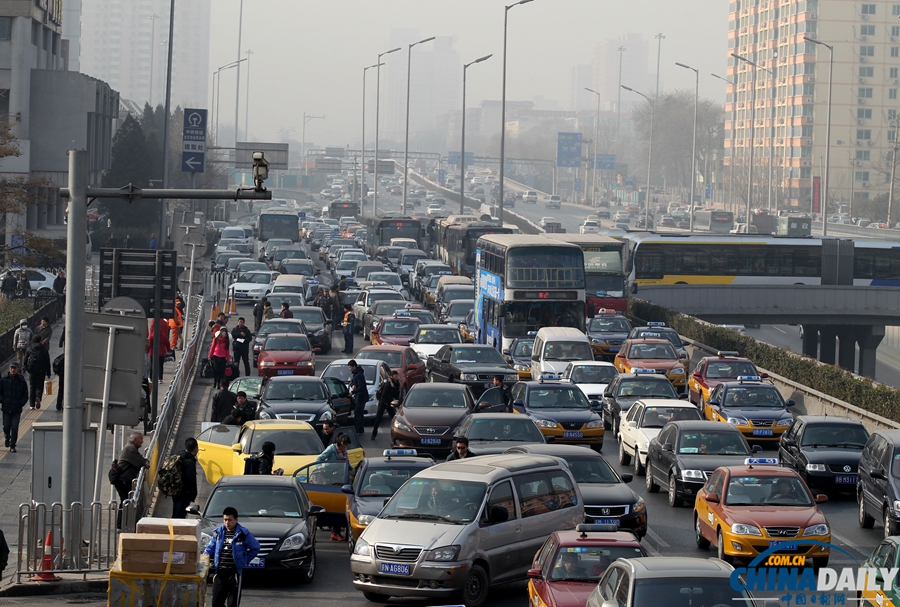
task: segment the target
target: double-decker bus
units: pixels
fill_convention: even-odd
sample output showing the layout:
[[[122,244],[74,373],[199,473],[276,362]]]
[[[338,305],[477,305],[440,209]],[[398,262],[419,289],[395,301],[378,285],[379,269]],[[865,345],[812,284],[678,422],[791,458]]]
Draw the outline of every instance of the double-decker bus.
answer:
[[[560,234],[547,234],[547,237],[577,245],[582,249],[584,256],[587,314],[592,318],[600,309],[612,309],[624,313],[627,307],[623,258],[624,241],[606,236],[590,234],[583,235],[566,233]]]
[[[397,214],[366,218],[367,238],[368,253],[373,257],[379,247],[388,246],[393,238],[409,238],[421,243],[421,221],[406,216]]]
[[[734,226],[734,217],[733,213],[729,211],[713,210],[700,210],[695,212],[694,219],[694,230],[703,232],[705,231],[722,234],[730,233]]]
[[[293,242],[297,242],[300,240],[299,227],[299,219],[296,212],[283,209],[270,208],[260,213],[258,223],[258,239],[262,245],[272,238],[280,238],[289,239]]]
[[[358,202],[342,200],[331,201],[329,205],[328,217],[330,218],[339,220],[343,217],[356,217],[360,215],[360,206]]]
[[[476,294],[475,317],[476,342],[488,344],[501,349],[509,348],[513,339],[524,336],[543,327],[564,326],[585,330],[585,287],[584,256],[579,246],[538,235],[503,234],[482,236],[476,243]]]
[[[828,275],[837,275],[837,264],[852,264],[853,285],[861,286],[900,286],[900,244],[863,239],[854,240],[852,248],[838,247],[837,239],[823,246],[823,238],[797,238],[747,234],[710,236],[703,235],[634,233],[625,236],[625,271],[628,284],[646,285],[657,284],[706,284],[821,285],[823,271]],[[852,250],[852,260],[847,256]]]
[[[451,216],[448,220],[438,221],[434,229],[435,236],[434,249],[435,257],[450,266],[455,274],[463,275],[472,278],[475,273],[475,263],[476,243],[482,236],[494,234],[509,234],[513,232],[512,228],[500,226],[499,222],[489,221],[474,221],[460,222],[452,221],[456,216]]]

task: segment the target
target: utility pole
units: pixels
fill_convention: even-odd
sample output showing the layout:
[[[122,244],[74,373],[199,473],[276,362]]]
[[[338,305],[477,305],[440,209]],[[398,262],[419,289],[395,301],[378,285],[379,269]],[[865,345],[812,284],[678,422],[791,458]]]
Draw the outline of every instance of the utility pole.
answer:
[[[617,48],[617,52],[619,52],[619,67],[616,112],[616,123],[615,146],[616,162],[619,162],[619,140],[621,116],[621,102],[622,80],[622,74],[623,54],[626,49],[625,45]],[[614,180],[615,178],[615,168],[614,170]]]
[[[853,205],[855,178],[855,168],[856,162],[854,157],[851,154],[849,159],[850,165],[850,199],[848,213],[851,222],[852,224],[853,216],[852,211]]]
[[[889,188],[887,215],[887,223],[889,228],[891,225],[891,216],[894,196],[897,159],[898,152],[900,152],[900,138],[897,131],[898,126],[900,122],[895,115],[890,122],[894,135],[892,144],[891,172]]]

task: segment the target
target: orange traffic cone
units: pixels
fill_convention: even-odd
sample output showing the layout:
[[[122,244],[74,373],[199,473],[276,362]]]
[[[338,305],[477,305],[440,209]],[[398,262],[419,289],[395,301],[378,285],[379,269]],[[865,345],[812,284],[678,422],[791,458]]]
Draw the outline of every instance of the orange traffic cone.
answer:
[[[44,553],[41,571],[45,573],[38,573],[30,578],[31,581],[59,581],[61,578],[52,573],[46,573],[53,570],[52,547],[52,529],[47,534],[44,545]]]

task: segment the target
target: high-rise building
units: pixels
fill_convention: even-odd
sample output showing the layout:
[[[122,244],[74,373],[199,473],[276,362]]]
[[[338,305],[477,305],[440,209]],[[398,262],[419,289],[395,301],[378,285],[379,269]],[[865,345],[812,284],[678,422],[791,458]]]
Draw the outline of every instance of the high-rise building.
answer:
[[[733,163],[738,199],[746,204],[751,143],[753,147],[753,208],[769,205],[769,150],[775,151],[772,166],[772,205],[791,206],[804,210],[811,209],[813,180],[823,173],[826,141],[826,126],[830,53],[827,48],[804,40],[805,36],[834,46],[831,146],[829,177],[829,204],[850,199],[850,195],[870,197],[887,191],[891,154],[897,127],[890,124],[897,115],[900,81],[900,3],[886,1],[855,3],[842,0],[739,0],[730,3],[728,43],[728,79],[736,84],[727,86],[725,148],[726,180]],[[734,53],[754,63],[759,68],[730,55]]]
[[[81,30],[72,26],[71,31],[80,33],[76,46],[80,46],[79,64],[82,72],[108,82],[122,97],[142,105],[147,101],[155,106],[165,102],[167,50],[170,2],[166,0],[81,0]],[[193,0],[176,4],[173,57],[172,106],[208,107],[210,23],[211,0]]]
[[[622,84],[638,90],[647,95],[655,94],[655,79],[651,77],[648,70],[649,50],[649,41],[641,34],[626,34],[614,39],[607,39],[595,44],[593,68],[593,87],[601,96],[601,111],[615,111],[619,92],[619,77],[621,61]],[[641,99],[633,94],[623,92],[621,98],[623,111],[629,109]],[[617,50],[624,47],[624,51]]]
[[[593,88],[593,66],[588,64],[573,66],[570,88],[569,110],[576,111],[589,109],[596,106],[596,100],[593,94],[584,89],[589,88]]]

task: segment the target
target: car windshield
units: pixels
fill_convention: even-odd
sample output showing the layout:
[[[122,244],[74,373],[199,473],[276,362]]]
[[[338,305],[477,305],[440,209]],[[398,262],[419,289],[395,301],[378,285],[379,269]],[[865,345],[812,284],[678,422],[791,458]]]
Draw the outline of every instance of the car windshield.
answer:
[[[531,443],[544,443],[543,435],[532,420],[526,416],[520,416],[520,419],[499,419],[483,418],[475,419],[466,433],[470,441],[513,441]]]
[[[465,316],[468,312],[474,308],[474,301],[465,301],[459,302],[453,301],[450,305],[446,315],[451,316]]]
[[[406,481],[417,473],[421,468],[381,468],[373,470],[369,468],[360,484],[359,496],[369,498],[382,498],[392,496]]]
[[[393,314],[395,312],[404,310],[406,303],[403,301],[401,296],[401,301],[382,301],[375,304],[372,308],[372,313],[379,316],[385,316]],[[398,292],[397,296],[400,296]]]
[[[322,378],[336,378],[348,384],[352,376],[349,368],[346,364],[331,364],[323,373]],[[375,365],[360,365],[359,367],[364,371],[367,384],[374,385],[376,376],[377,369]]]
[[[413,478],[399,490],[381,512],[378,518],[420,520],[427,523],[440,522],[451,524],[466,524],[476,519],[488,486],[483,483],[453,480],[442,480]]]
[[[443,276],[440,274],[433,274],[427,278],[427,287],[432,289],[436,288],[438,283]]]
[[[860,424],[811,424],[805,429],[800,446],[821,446],[854,448],[863,449],[868,439],[868,433]]]
[[[623,317],[613,316],[615,317],[596,317],[591,320],[587,330],[592,333],[628,333],[631,329],[630,323]]]
[[[403,402],[403,406],[415,408],[422,407],[466,408],[468,404],[465,393],[460,390],[420,389],[422,390],[412,390],[407,394],[406,398]]]
[[[683,344],[679,335],[673,330],[662,330],[651,327],[649,328],[643,328],[637,331],[635,337],[640,338],[648,338],[648,333],[656,333],[660,337],[653,337],[659,340],[659,338],[667,340],[676,348],[682,348]]]
[[[677,354],[671,344],[667,343],[654,343],[652,344],[637,344],[633,345],[629,352],[629,358],[633,360],[667,360],[678,359]]]
[[[307,262],[289,262],[283,264],[281,267],[286,273],[299,274],[299,275],[312,276],[314,275],[314,268]]]
[[[240,275],[236,282],[240,283],[263,284],[268,284],[271,280],[271,275],[267,273],[259,273],[249,272]]]
[[[424,253],[408,253],[404,254],[401,254],[400,261],[401,265],[409,266],[413,266],[418,260],[427,258],[427,255]]]
[[[276,456],[295,455],[318,455],[325,449],[315,430],[289,429],[264,429],[258,428],[253,431],[249,452],[253,454],[261,452],[263,443],[268,441],[273,443],[276,447]]]
[[[733,387],[726,390],[723,406],[728,407],[747,407],[784,408],[785,404],[780,394],[775,386],[760,386],[746,387],[743,386],[739,387]]]
[[[263,349],[266,351],[310,351],[311,347],[307,337],[298,335],[290,336],[279,336],[268,338],[266,341]]]
[[[229,485],[216,487],[208,499],[204,516],[211,519],[221,520],[221,514],[227,506],[236,508],[241,519],[252,518],[302,518],[302,513],[296,490],[284,487],[268,487],[257,485],[242,487]]]
[[[401,286],[400,278],[397,274],[390,272],[373,272],[368,275],[368,280],[375,281],[382,281],[392,286]]]
[[[753,364],[747,361],[709,361],[707,364],[705,377],[709,379],[735,379],[740,376],[758,376],[759,374],[757,370]]]
[[[745,589],[733,590],[729,577],[692,577],[675,577],[640,579],[635,582],[633,600],[630,604],[635,606],[654,605],[660,603],[660,597],[666,597],[665,601],[666,607],[711,607],[717,605],[742,605],[751,606],[756,604]]]
[[[527,405],[529,408],[540,409],[563,408],[570,409],[590,409],[590,405],[582,391],[577,388],[560,386],[556,387],[543,386],[529,391]]]
[[[576,365],[572,367],[569,377],[574,383],[595,384],[608,384],[617,375],[617,371],[615,367],[611,365],[607,366],[593,365]]]
[[[688,430],[683,432],[679,438],[677,452],[678,454],[693,455],[749,455],[750,452],[745,441],[739,432],[721,432]]]
[[[660,380],[630,379],[622,381],[619,385],[616,395],[618,397],[645,397],[668,398],[676,399],[677,395],[671,383],[667,380],[661,378]]]
[[[300,329],[298,323],[275,320],[269,320],[262,324],[257,335],[257,339],[273,333],[291,333],[298,332]]]
[[[408,310],[410,316],[414,317],[420,320],[421,324],[435,324],[436,320],[433,315],[430,311],[424,310],[418,309],[420,310]]]
[[[395,351],[376,350],[368,351],[360,351],[356,356],[357,359],[361,359],[380,360],[385,362],[390,368],[400,368],[402,361],[402,353]]]
[[[531,357],[534,343],[534,339],[524,340],[518,339],[512,352],[512,357]]]
[[[419,325],[418,322],[406,320],[387,320],[382,324],[381,335],[401,335],[405,336],[414,334]]]
[[[621,482],[605,460],[601,457],[580,457],[575,456],[565,458],[568,464],[576,483],[617,483]]]
[[[321,310],[301,310],[303,311],[292,310],[295,318],[298,318],[308,325],[319,325],[324,324],[325,320],[324,316]]]
[[[461,343],[461,337],[457,328],[450,327],[446,328],[435,328],[421,329],[416,336],[416,342],[419,344],[438,344]]]
[[[647,407],[644,412],[640,427],[643,428],[662,428],[670,421],[693,420],[701,420],[699,412],[697,408],[693,406],[671,407]]]
[[[476,347],[455,349],[451,356],[451,364],[485,364],[496,365],[504,367],[508,365],[503,357],[495,348],[486,346],[484,347]]]
[[[549,576],[552,581],[574,580],[583,581],[598,581],[610,564],[620,558],[641,558],[643,554],[640,548],[625,546],[561,546],[554,561],[553,568]]]
[[[765,476],[763,471],[763,475],[730,477],[724,498],[724,505],[765,505],[794,506],[809,507],[814,503],[802,480],[796,477],[786,476]]]
[[[324,386],[321,382],[317,381],[285,382],[279,381],[270,381],[267,385],[263,399],[270,400],[322,401],[327,399]]]
[[[402,309],[405,305],[405,301],[403,297],[399,292],[392,290],[388,291],[369,293],[369,301],[373,303],[385,301],[389,301],[396,305],[397,300],[401,303],[400,307],[396,309]],[[385,306],[380,310],[387,310],[389,307]],[[395,311],[395,308],[391,310]]]
[[[360,262],[360,260],[342,260],[336,265],[336,270],[343,271],[355,271],[356,267]]]
[[[445,288],[442,297],[442,301],[447,302],[447,301],[469,299],[473,300],[473,308],[474,306],[475,291],[473,286],[465,286],[463,287]]]
[[[590,344],[585,341],[577,341],[573,342],[561,341],[553,341],[546,344],[544,348],[543,359],[547,361],[593,360],[592,350]]]

